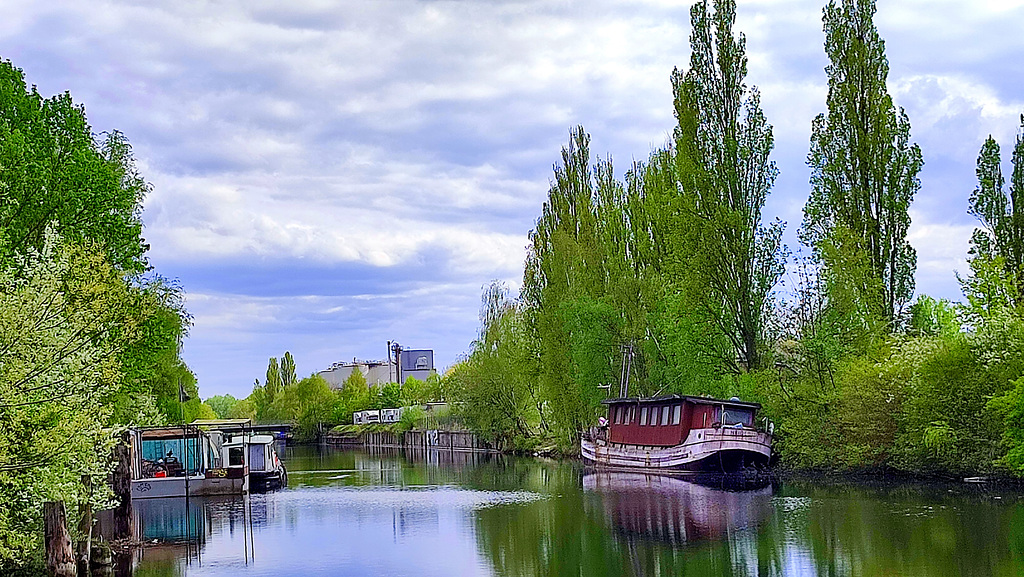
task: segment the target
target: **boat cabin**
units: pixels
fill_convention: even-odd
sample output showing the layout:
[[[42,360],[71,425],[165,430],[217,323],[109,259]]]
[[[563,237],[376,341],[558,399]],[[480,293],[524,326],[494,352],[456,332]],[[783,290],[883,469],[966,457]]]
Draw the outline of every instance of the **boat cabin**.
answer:
[[[207,432],[192,425],[179,426],[136,428],[128,431],[132,498],[145,498],[213,494],[241,494],[248,490],[247,462],[241,467],[233,467],[231,463],[225,463],[223,438],[220,432]]]
[[[608,441],[612,443],[646,446],[673,446],[681,444],[687,437],[691,430],[727,427],[753,429],[757,412],[761,404],[740,401],[736,399],[728,400],[677,395],[647,398],[628,398],[608,399],[602,402],[609,406],[608,421]]]

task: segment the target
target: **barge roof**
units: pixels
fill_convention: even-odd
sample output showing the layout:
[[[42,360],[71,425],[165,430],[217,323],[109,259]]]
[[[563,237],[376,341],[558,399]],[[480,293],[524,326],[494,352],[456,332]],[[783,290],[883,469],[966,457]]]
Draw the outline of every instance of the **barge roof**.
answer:
[[[748,402],[736,400],[724,399],[673,394],[654,397],[634,397],[614,398],[602,400],[602,404],[610,405],[619,404],[648,403],[655,403],[679,400],[702,404],[720,404],[732,406],[758,409],[762,408],[760,403]]]

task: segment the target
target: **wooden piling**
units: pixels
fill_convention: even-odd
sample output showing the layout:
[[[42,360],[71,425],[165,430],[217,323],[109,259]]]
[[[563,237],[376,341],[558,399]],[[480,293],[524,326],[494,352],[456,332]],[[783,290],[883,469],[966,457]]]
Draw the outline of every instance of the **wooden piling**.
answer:
[[[131,465],[132,459],[130,438],[127,432],[115,447],[114,452],[116,463],[112,478],[112,488],[118,500],[118,504],[114,511],[114,539],[134,537],[131,533]]]
[[[65,507],[63,502],[44,502],[44,514],[46,561],[48,573],[54,577],[77,577],[77,570],[75,557],[70,536],[67,528]]]
[[[77,559],[79,574],[88,575],[90,566],[92,544],[93,514],[91,502],[92,490],[92,478],[88,475],[82,475],[81,480],[85,490],[86,499],[81,508],[78,531],[82,538],[78,545],[78,554]]]

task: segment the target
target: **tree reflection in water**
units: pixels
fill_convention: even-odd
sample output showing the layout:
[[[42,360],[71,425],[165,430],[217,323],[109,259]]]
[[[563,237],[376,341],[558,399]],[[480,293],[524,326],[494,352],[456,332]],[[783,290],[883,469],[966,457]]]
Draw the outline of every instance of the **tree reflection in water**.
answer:
[[[915,484],[873,486],[796,481],[742,492],[700,485],[681,479],[623,473],[587,473],[576,463],[488,456],[387,452],[362,453],[289,447],[290,487],[281,492],[244,498],[215,498],[139,502],[136,530],[150,545],[133,562],[136,577],[165,576],[273,575],[279,577],[351,575],[610,576],[685,575],[689,576],[830,577],[889,575],[936,576],[1016,576],[1024,573],[1024,499],[1012,492],[953,484],[939,486]],[[254,534],[256,564],[248,562]]]

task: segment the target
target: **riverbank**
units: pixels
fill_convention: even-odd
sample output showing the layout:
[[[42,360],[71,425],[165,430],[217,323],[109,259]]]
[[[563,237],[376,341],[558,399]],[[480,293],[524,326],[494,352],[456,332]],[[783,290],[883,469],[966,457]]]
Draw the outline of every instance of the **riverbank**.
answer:
[[[551,440],[542,440],[527,447],[495,447],[471,431],[419,430],[415,429],[403,431],[399,424],[351,425],[335,427],[320,441],[325,445],[344,448],[435,449],[463,452],[477,452],[559,460],[578,463],[583,462],[579,453],[563,451]],[[812,482],[837,485],[850,484],[867,487],[878,485],[913,484],[953,486],[961,484],[1020,491],[1024,492],[1024,480],[1005,473],[992,473],[968,475],[937,471],[925,472],[911,472],[888,467],[845,469],[797,468],[777,462],[770,469],[768,475],[774,479],[795,482]]]
[[[322,440],[323,445],[345,447],[384,448],[397,448],[415,450],[445,450],[462,452],[505,453],[500,449],[495,447],[473,432],[464,430],[443,430],[439,429],[423,430],[415,429],[403,430],[399,424],[388,425],[350,425],[333,428]]]

